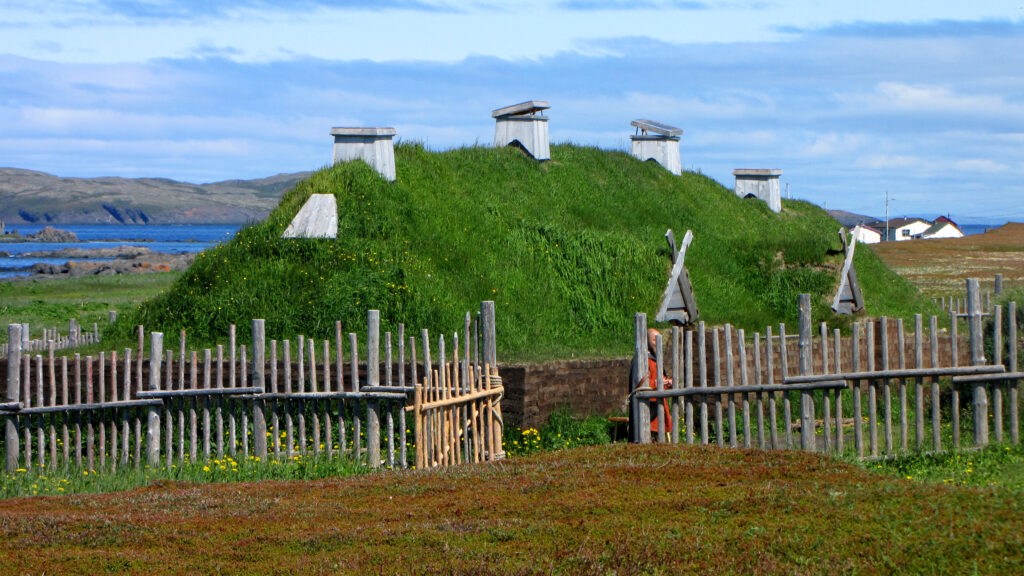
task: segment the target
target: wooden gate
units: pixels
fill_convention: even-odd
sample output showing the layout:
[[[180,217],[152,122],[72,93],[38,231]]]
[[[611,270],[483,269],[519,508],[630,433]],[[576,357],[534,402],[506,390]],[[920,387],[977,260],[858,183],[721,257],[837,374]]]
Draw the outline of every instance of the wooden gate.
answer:
[[[502,446],[503,426],[500,403],[504,390],[497,370],[494,344],[493,302],[484,302],[482,308],[483,364],[470,362],[467,354],[460,362],[457,339],[452,362],[446,362],[444,337],[439,340],[439,366],[433,369],[429,349],[424,351],[426,377],[415,387],[413,406],[408,407],[414,411],[416,450],[416,467],[420,469],[472,462],[494,461],[505,457]]]

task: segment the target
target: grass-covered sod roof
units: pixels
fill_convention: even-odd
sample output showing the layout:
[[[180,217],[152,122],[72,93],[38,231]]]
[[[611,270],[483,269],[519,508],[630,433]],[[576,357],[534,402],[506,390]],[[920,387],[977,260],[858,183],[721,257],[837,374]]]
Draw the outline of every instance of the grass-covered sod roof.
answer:
[[[841,264],[839,225],[816,205],[786,200],[782,214],[774,214],[760,200],[741,199],[712,179],[693,173],[674,176],[653,162],[640,162],[624,153],[569,145],[553,146],[551,161],[538,163],[516,149],[466,148],[439,153],[409,144],[396,146],[398,180],[389,184],[362,162],[348,163],[321,170],[287,194],[267,220],[241,229],[233,241],[204,253],[168,292],[122,318],[115,330],[126,338],[136,323],[172,333],[182,328],[201,341],[223,340],[232,322],[244,333],[251,318],[266,318],[269,338],[333,335],[334,320],[342,320],[344,330],[362,332],[366,309],[381,309],[384,331],[406,322],[407,329],[458,330],[465,311],[477,311],[481,300],[495,300],[500,357],[505,361],[627,354],[631,348],[633,312],[646,311],[653,320],[671,265],[664,232],[671,227],[679,239],[690,228],[696,236],[685,258],[703,320],[757,330],[781,321],[796,322],[798,293],[813,293],[816,319],[827,319]],[[925,306],[915,289],[885,268],[869,250],[859,249],[856,263],[870,313],[905,314]],[[338,198],[338,239],[281,239],[280,234],[312,193],[332,193]]]

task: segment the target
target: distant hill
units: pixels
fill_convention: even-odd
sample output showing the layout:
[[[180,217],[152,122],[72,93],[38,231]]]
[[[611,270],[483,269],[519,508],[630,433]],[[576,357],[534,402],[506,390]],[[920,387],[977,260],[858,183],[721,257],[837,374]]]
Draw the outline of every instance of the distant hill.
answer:
[[[827,212],[841,224],[846,227],[852,227],[860,224],[864,224],[878,220],[879,218],[872,216],[864,215],[842,210],[827,210]]]
[[[92,178],[64,178],[41,172],[10,168],[0,168],[0,217],[10,229],[20,224],[90,224],[94,223],[151,224],[243,223],[264,219],[278,203],[283,194],[308,177],[311,173],[284,174],[253,180],[231,180],[199,185],[158,178],[129,179],[114,177]]]

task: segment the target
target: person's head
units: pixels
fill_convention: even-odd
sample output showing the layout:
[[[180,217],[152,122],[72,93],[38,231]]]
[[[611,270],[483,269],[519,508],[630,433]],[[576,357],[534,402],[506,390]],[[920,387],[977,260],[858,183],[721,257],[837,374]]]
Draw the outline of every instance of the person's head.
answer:
[[[656,353],[657,338],[660,334],[659,331],[653,328],[649,328],[647,332],[648,347],[651,354]]]

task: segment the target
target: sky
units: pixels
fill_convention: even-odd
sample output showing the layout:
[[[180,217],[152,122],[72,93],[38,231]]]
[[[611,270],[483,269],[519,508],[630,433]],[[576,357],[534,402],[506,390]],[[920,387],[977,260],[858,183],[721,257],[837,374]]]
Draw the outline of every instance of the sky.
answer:
[[[1024,0],[839,2],[827,0],[517,0],[296,0],[280,4],[266,0],[48,0],[0,0],[0,166],[36,170],[63,176],[163,177],[198,183],[318,169],[330,163],[333,126],[393,126],[400,140],[422,142],[434,150],[492,143],[493,109],[531,99],[548,101],[551,140],[628,151],[631,119],[648,118],[683,128],[680,150],[684,169],[701,172],[732,188],[734,168],[779,168],[789,195],[829,207],[882,217],[888,192],[891,216],[949,214],[959,218],[1024,219]]]

